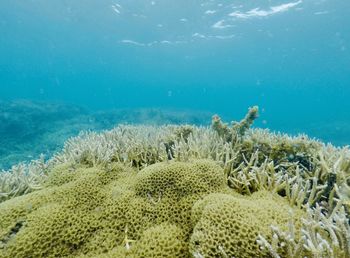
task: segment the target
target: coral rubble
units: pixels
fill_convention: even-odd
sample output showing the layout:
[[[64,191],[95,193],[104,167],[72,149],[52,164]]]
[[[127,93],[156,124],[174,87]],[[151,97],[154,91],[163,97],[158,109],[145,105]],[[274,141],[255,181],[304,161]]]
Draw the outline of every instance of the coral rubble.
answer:
[[[252,107],[242,121],[232,123],[231,127],[221,121],[220,117],[214,116],[211,128],[185,125],[181,126],[118,126],[112,130],[99,133],[85,132],[74,138],[69,139],[62,150],[47,161],[39,160],[26,165],[20,165],[0,176],[0,257],[197,257],[287,257],[331,257],[348,258],[350,254],[350,228],[349,224],[350,192],[350,152],[348,148],[336,148],[311,139],[304,135],[293,137],[250,127],[258,114],[258,107]]]

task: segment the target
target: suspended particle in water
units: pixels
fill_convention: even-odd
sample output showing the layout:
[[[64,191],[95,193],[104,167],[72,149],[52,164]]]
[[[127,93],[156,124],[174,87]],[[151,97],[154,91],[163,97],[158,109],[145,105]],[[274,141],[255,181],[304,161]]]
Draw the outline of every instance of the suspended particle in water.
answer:
[[[58,86],[60,86],[60,81],[58,77],[55,77],[55,84]]]

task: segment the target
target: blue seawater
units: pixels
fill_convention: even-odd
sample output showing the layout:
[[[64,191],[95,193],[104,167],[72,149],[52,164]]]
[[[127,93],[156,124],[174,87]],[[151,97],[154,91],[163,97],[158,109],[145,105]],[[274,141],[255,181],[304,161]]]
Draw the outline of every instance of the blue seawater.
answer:
[[[23,149],[10,150],[11,139],[27,139],[31,150],[35,144],[28,140],[46,134],[50,125],[50,115],[42,115],[56,103],[71,103],[61,112],[52,112],[53,116],[70,116],[69,105],[73,105],[74,113],[81,109],[98,112],[120,109],[145,109],[200,111],[212,114],[217,113],[227,120],[241,119],[249,106],[256,105],[260,107],[260,118],[254,125],[294,134],[305,133],[336,145],[350,145],[350,1],[346,0],[202,0],[25,0],[0,0],[0,99],[5,106],[0,111],[0,154],[7,157]],[[78,126],[73,130],[76,134],[80,129],[103,129],[111,126],[101,124],[97,126]],[[29,114],[30,120],[23,113],[36,111],[37,103],[46,103],[38,109],[43,113],[38,117],[35,112]],[[73,121],[84,123],[90,119],[85,110],[82,119]],[[17,124],[6,125],[7,120],[17,116]],[[42,141],[35,141],[45,153],[47,145]],[[9,111],[8,106],[21,108]],[[25,134],[30,127],[34,133]],[[27,125],[21,129],[21,123]]]

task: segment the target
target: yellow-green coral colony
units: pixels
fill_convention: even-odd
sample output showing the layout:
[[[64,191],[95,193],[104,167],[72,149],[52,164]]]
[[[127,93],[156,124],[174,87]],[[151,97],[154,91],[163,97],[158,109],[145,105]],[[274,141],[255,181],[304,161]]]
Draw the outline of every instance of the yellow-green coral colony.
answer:
[[[249,129],[257,115],[258,108],[253,106],[242,121],[230,127],[215,116],[212,128],[189,126],[167,126],[161,127],[123,126],[98,134],[91,131],[69,140],[62,151],[48,161],[35,161],[30,164],[17,166],[0,177],[0,257],[194,257],[198,258],[211,257],[333,257],[348,258],[350,254],[349,202],[350,198],[350,151],[346,148],[337,148],[309,139],[305,136],[291,137],[257,129]]]

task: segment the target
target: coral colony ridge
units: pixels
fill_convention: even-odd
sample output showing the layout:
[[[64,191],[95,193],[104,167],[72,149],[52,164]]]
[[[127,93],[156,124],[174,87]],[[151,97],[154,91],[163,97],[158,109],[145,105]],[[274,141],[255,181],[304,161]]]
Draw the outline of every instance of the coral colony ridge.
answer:
[[[176,126],[141,126],[121,125],[111,130],[100,133],[84,132],[66,142],[63,150],[45,162],[43,157],[28,164],[19,164],[0,174],[0,257],[225,257],[318,257],[350,258],[350,228],[349,223],[350,201],[350,151],[347,147],[339,148],[311,139],[304,135],[294,137],[251,127],[258,114],[258,107],[251,107],[244,119],[231,125],[222,122],[219,116],[214,116],[211,128],[186,125]]]

